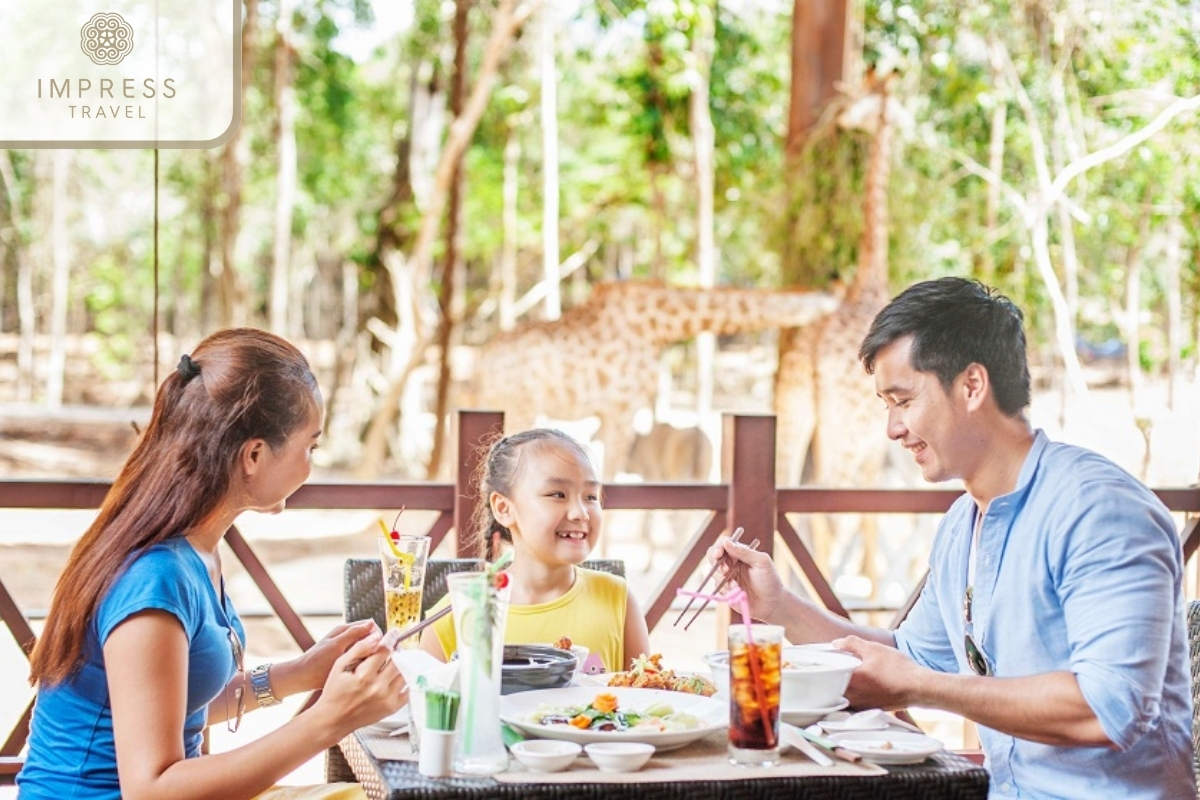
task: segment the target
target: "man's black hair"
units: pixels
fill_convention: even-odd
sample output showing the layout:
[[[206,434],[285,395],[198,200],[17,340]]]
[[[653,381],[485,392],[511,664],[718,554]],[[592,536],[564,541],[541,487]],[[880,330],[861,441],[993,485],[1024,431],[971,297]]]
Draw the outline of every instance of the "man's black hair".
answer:
[[[1022,311],[1008,298],[975,280],[956,277],[945,277],[915,284],[898,295],[876,316],[859,350],[859,357],[868,373],[873,375],[876,357],[883,348],[907,336],[912,336],[911,364],[914,369],[935,374],[945,389],[949,390],[954,380],[972,362],[986,367],[998,406],[1004,414],[1014,418],[1030,404],[1031,384],[1027,361]]]

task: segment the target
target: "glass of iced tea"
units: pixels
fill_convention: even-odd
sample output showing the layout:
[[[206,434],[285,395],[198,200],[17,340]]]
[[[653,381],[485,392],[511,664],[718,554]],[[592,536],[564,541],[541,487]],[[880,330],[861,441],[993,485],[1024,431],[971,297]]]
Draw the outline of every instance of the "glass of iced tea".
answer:
[[[783,626],[758,624],[748,625],[734,623],[729,627],[730,713],[729,738],[729,756],[731,764],[763,766],[777,764],[780,759],[779,730]]]
[[[387,630],[404,629],[420,621],[423,585],[430,544],[429,536],[396,536],[385,539],[381,537],[379,544],[383,581]],[[398,646],[411,648],[417,646],[418,637],[409,637]]]

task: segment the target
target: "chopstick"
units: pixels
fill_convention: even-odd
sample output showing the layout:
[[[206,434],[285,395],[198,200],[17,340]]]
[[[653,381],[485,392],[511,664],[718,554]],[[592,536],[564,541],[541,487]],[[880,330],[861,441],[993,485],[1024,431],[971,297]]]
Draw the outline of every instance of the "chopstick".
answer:
[[[429,616],[425,619],[403,630],[394,629],[385,633],[379,644],[389,652],[394,651],[400,642],[415,635],[445,616],[452,611],[452,607],[448,605]],[[366,659],[359,659],[346,666],[345,671],[352,672]]]
[[[862,760],[861,755],[841,747],[831,739],[811,733],[807,730],[798,726],[791,726],[803,737],[813,744],[821,748],[835,757],[850,763],[856,763]]]
[[[705,599],[702,604],[698,607],[693,615],[683,627],[686,632],[690,626],[698,617],[711,601],[709,599]],[[729,583],[733,576],[732,571],[726,575],[710,594],[717,595]],[[752,550],[756,550],[760,543],[759,538],[754,538],[748,546]]]
[[[714,575],[725,558],[722,558],[717,561],[703,578],[696,591],[702,591],[704,587]],[[691,597],[688,602],[677,618],[672,624],[673,628],[678,625],[697,598]],[[731,540],[737,542],[745,531],[742,527],[737,527],[730,537]],[[706,606],[708,601],[704,601]]]

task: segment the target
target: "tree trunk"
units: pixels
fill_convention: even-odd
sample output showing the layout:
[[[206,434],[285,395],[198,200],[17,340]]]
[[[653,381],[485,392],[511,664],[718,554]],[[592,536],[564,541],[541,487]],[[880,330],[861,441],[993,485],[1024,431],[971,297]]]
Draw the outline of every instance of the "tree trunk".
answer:
[[[390,354],[388,366],[385,370],[388,384],[369,422],[364,438],[363,453],[355,474],[359,480],[370,480],[377,477],[386,460],[390,433],[394,426],[398,415],[398,404],[411,374],[423,362],[429,339],[422,329],[417,316],[416,288],[411,266],[401,255],[392,252],[384,261],[395,296],[391,302],[400,315],[393,329],[373,331],[383,342]]]
[[[454,165],[460,161],[471,141],[489,101],[498,73],[500,64],[519,31],[529,16],[540,4],[540,0],[527,0],[519,5],[513,0],[500,0],[495,16],[491,34],[485,48],[474,87],[464,106],[464,111],[452,124],[437,164],[433,181],[409,260],[418,284],[423,285],[428,282],[433,242],[440,224],[452,180]]]
[[[810,130],[818,118],[821,110],[837,94],[836,83],[850,77],[846,66],[850,31],[850,4],[848,0],[793,0],[793,14],[791,34],[791,74],[788,123],[785,148],[788,165],[795,166]]]
[[[332,420],[338,411],[342,390],[348,386],[356,361],[356,342],[358,331],[358,265],[347,258],[340,258],[340,320],[335,339],[335,347],[333,373],[327,401],[323,432],[328,435],[332,429]]]
[[[1058,173],[1078,155],[1073,152],[1074,137],[1061,76],[1057,70],[1053,70],[1050,82],[1050,92],[1053,103],[1052,116],[1052,129],[1054,134],[1049,142],[1054,173]],[[1079,271],[1072,218],[1067,202],[1058,202],[1056,206],[1061,246],[1064,294],[1073,325],[1077,320],[1079,307]]]
[[[53,167],[51,213],[51,245],[53,270],[52,277],[50,325],[50,346],[47,366],[46,405],[54,410],[62,406],[67,341],[67,318],[69,303],[70,267],[71,259],[68,226],[68,177],[73,150],[58,149],[53,151]]]
[[[293,6],[294,0],[279,0],[278,36],[275,54],[275,94],[278,119],[277,149],[278,153],[273,258],[269,306],[269,326],[272,331],[286,336],[298,333],[297,321],[288,319],[292,223],[297,187],[295,120],[296,105],[292,71],[294,47]]]
[[[203,182],[200,200],[201,246],[200,265],[201,269],[200,282],[200,295],[198,321],[200,331],[209,331],[215,327],[217,296],[216,271],[214,261],[218,248],[218,237],[219,212],[215,202],[219,181],[217,170],[220,163],[209,151],[201,151],[203,162]]]
[[[224,203],[221,209],[221,222],[219,242],[220,260],[220,272],[217,283],[221,327],[244,324],[244,291],[236,269],[236,248],[240,223],[240,208],[242,196],[242,136],[243,126],[239,125],[225,145],[222,155],[222,167]],[[258,23],[258,0],[244,0],[244,9],[240,90],[244,109],[246,92],[253,73],[255,51],[254,46]]]
[[[434,428],[431,452],[426,467],[426,479],[431,480],[437,475],[445,445],[448,399],[450,380],[451,347],[455,324],[453,305],[454,300],[458,263],[460,259],[459,245],[463,198],[462,157],[454,168],[447,208],[445,253],[442,268],[442,274],[437,296],[439,312],[438,326],[435,339],[439,357],[434,413]],[[453,27],[453,35],[455,47],[453,76],[450,95],[451,116],[456,119],[462,114],[466,91],[470,0],[456,0]]]
[[[15,397],[18,402],[26,402],[32,399],[32,389],[34,380],[33,365],[33,352],[36,333],[36,317],[33,287],[33,267],[27,247],[21,238],[20,231],[24,228],[15,173],[11,159],[11,150],[0,150],[0,177],[3,181],[9,218],[10,246],[16,266],[16,278],[15,285],[18,334],[17,355],[17,379]]]
[[[1183,337],[1181,294],[1182,241],[1184,233],[1180,217],[1176,214],[1171,217],[1167,224],[1167,238],[1164,256],[1164,280],[1166,292],[1167,310],[1168,382],[1168,405],[1173,411],[1179,398],[1181,373],[1182,369],[1181,354],[1184,346]]]
[[[543,7],[542,20],[540,81],[541,85],[541,116],[543,140],[543,281],[547,284],[542,317],[552,321],[561,315],[561,289],[559,282],[560,247],[559,242],[559,196],[556,51],[556,4],[548,3]]]
[[[1125,262],[1125,328],[1127,364],[1130,399],[1130,406],[1135,415],[1141,412],[1142,390],[1143,384],[1140,363],[1140,291],[1142,260],[1141,255],[1142,247],[1149,230],[1150,211],[1148,195],[1142,206],[1137,235],[1127,248]]]
[[[988,157],[988,169],[997,176],[1003,176],[1008,105],[1005,98],[998,96],[1003,85],[1002,66],[993,47],[989,63],[992,81],[997,93],[996,103],[991,115]],[[991,286],[995,280],[995,265],[993,248],[996,232],[999,227],[999,211],[1001,199],[1001,186],[997,183],[989,182],[986,187],[985,233],[981,264],[981,280]]]
[[[1075,164],[1069,166],[1052,180],[1046,146],[1035,110],[1015,68],[1005,53],[1004,62],[1020,107],[1027,123],[1038,188],[1037,194],[1027,206],[1026,225],[1030,237],[1034,260],[1052,305],[1055,324],[1055,336],[1064,365],[1068,386],[1079,397],[1087,396],[1087,388],[1076,352],[1073,317],[1054,269],[1049,248],[1049,216],[1053,205],[1059,202],[1059,194],[1065,185],[1057,185],[1059,181]]]
[[[445,144],[442,149],[409,258],[398,258],[400,265],[389,265],[386,256],[382,261],[394,281],[402,266],[410,288],[397,287],[394,293],[397,298],[407,292],[410,296],[414,315],[420,311],[415,298],[415,287],[427,285],[434,236],[437,232],[452,182],[454,165],[460,161],[472,138],[490,98],[501,62],[517,33],[541,0],[529,0],[514,8],[515,0],[500,0],[474,87],[464,105],[464,111],[452,124]],[[397,414],[396,404],[403,393],[404,383],[423,356],[424,336],[416,336],[416,348],[405,364],[399,357],[392,359],[400,368],[389,373],[389,385],[368,427],[362,462],[356,473],[360,479],[373,477],[382,466],[387,446],[387,433]],[[399,340],[404,322],[401,313],[393,340]]]
[[[717,270],[717,251],[714,235],[714,156],[715,136],[709,103],[710,75],[714,42],[716,0],[708,0],[697,5],[695,18],[697,22],[692,41],[696,80],[691,93],[689,105],[697,184],[697,261],[699,285],[706,288],[714,287]],[[712,410],[715,335],[709,331],[697,336],[697,413],[703,418]]]
[[[519,166],[521,151],[519,135],[515,124],[508,128],[508,136],[504,152],[503,189],[503,239],[499,275],[498,310],[499,326],[501,330],[511,330],[516,322],[514,307],[517,290],[517,270],[519,223],[518,207],[519,185]]]

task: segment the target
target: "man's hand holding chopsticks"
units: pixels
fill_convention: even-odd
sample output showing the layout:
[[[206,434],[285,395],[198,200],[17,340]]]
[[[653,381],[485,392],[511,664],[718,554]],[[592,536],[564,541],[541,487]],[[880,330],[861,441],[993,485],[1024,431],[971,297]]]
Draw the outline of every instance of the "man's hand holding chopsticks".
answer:
[[[765,622],[778,623],[776,616],[782,609],[782,600],[786,593],[778,573],[769,555],[758,551],[740,542],[723,536],[706,552],[709,562],[719,563],[718,574],[722,577],[732,575],[732,582],[724,588],[727,592],[733,584],[745,591],[748,597],[752,616]]]

